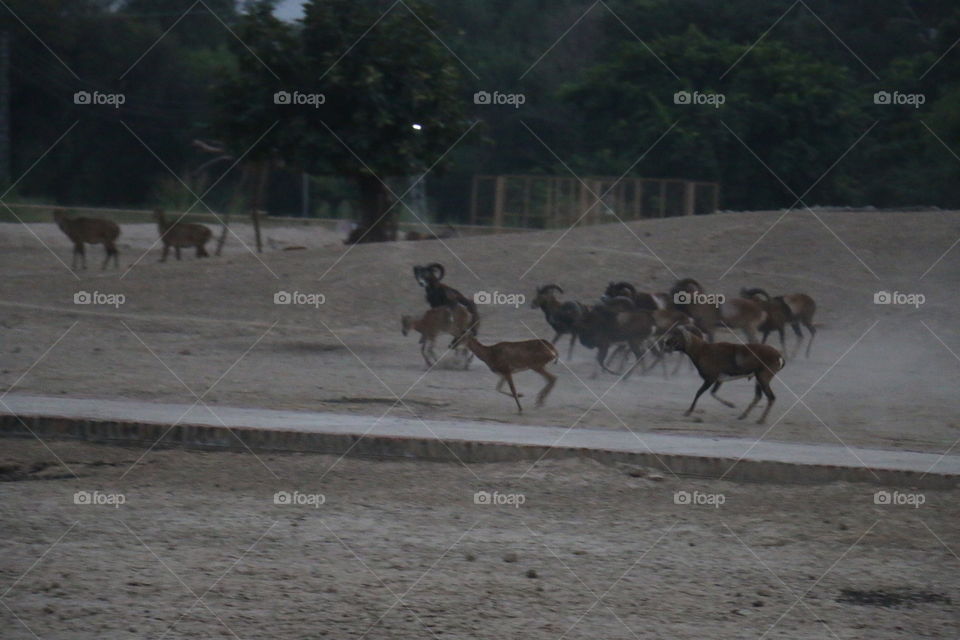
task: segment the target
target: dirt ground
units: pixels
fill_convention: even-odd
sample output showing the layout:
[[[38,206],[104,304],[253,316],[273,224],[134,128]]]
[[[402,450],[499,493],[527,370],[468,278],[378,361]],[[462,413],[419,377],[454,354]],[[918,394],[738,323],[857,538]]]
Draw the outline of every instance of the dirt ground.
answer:
[[[267,251],[253,256],[232,236],[223,256],[199,261],[191,255],[161,264],[151,225],[124,225],[120,243],[121,269],[99,271],[102,247],[88,247],[91,269],[71,273],[68,241],[53,224],[0,224],[0,387],[22,392],[193,403],[198,395],[208,404],[323,410],[380,415],[385,411],[428,418],[463,418],[550,425],[820,442],[944,452],[960,439],[957,397],[952,383],[960,367],[957,317],[960,249],[949,251],[960,235],[960,215],[955,212],[816,211],[742,213],[657,220],[508,235],[345,247],[336,232],[307,228],[267,229]],[[446,281],[469,295],[479,291],[526,295],[524,305],[481,305],[483,341],[553,336],[540,311],[529,308],[535,285],[558,282],[571,300],[596,301],[608,281],[626,279],[647,290],[664,291],[678,277],[695,276],[708,290],[734,296],[742,286],[762,286],[775,293],[805,291],[818,301],[818,332],[811,358],[791,358],[774,386],[779,397],[766,426],[735,420],[738,413],[705,396],[692,419],[682,415],[700,381],[687,365],[667,380],[658,372],[622,380],[605,372],[595,379],[592,353],[578,345],[570,362],[565,341],[560,345],[563,360],[552,368],[561,377],[545,408],[535,411],[530,398],[542,382],[535,374],[520,374],[518,384],[527,394],[527,412],[517,417],[510,399],[493,393],[494,378],[479,361],[463,372],[449,358],[428,372],[419,354],[416,336],[401,336],[398,316],[426,309],[423,293],[412,276],[411,266],[438,260],[447,267]],[[875,291],[924,294],[922,306],[873,304]],[[80,291],[125,295],[122,306],[73,304]],[[323,294],[323,304],[274,304],[275,293]],[[728,383],[721,393],[741,406],[753,394],[750,383]],[[251,228],[238,225],[236,233],[252,246]],[[289,245],[304,245],[307,250],[281,251]]]
[[[262,455],[154,450],[137,464],[142,451],[81,443],[5,440],[0,459],[0,625],[4,638],[196,638],[200,637],[339,638],[679,638],[957,638],[960,494],[956,491],[898,492],[920,506],[875,504],[875,486],[841,484],[806,487],[738,484],[662,478],[639,469],[605,467],[588,459],[462,466],[456,464],[348,459],[307,455]],[[480,490],[495,496],[485,505],[474,500]],[[683,491],[701,504],[676,504]],[[277,491],[300,497],[277,505]],[[77,493],[93,496],[86,505],[74,502]]]

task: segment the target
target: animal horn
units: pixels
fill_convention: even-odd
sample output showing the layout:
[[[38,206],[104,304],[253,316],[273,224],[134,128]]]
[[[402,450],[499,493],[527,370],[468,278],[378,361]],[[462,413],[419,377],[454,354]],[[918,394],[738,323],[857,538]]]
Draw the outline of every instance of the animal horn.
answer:
[[[438,280],[442,280],[445,274],[445,268],[439,263],[429,263],[425,268],[435,273],[439,270],[439,275],[436,276]]]
[[[557,290],[560,294],[564,294],[563,289],[559,285],[553,284],[549,284],[538,288],[538,293],[542,294],[550,291],[551,290]]]

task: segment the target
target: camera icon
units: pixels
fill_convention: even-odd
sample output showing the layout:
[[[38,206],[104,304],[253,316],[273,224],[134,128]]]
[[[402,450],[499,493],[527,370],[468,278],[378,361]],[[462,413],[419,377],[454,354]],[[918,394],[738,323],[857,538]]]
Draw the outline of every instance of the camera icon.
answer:
[[[274,294],[274,304],[282,304],[287,305],[292,303],[292,297],[291,293],[284,291],[279,291]]]
[[[73,97],[74,103],[80,105],[91,104],[92,98],[90,92],[84,91],[76,91]]]
[[[875,304],[882,304],[887,305],[892,303],[892,296],[890,292],[886,291],[878,291],[874,293],[873,300]]]
[[[892,501],[891,494],[887,491],[881,490],[874,493],[874,504],[881,505],[890,505]]]
[[[692,496],[689,492],[682,490],[674,492],[673,498],[674,504],[681,505],[690,505],[692,500]]]
[[[74,493],[73,500],[74,504],[81,505],[88,505],[92,503],[92,497],[90,492],[86,491],[78,491]]]
[[[74,304],[79,304],[86,305],[92,303],[92,296],[89,292],[83,291],[79,291],[74,294],[73,298]]]
[[[674,294],[674,304],[685,305],[692,304],[693,300],[692,293],[685,291],[679,291]]]
[[[292,503],[292,496],[289,492],[283,491],[279,491],[274,494],[273,500],[274,504],[281,505],[288,505]]]
[[[479,291],[474,294],[474,304],[490,304],[492,301],[492,293],[485,291]]]
[[[278,91],[274,93],[273,99],[275,104],[291,104],[292,98],[290,92],[284,91]]]
[[[879,91],[874,93],[873,99],[875,104],[891,104],[892,100],[892,96],[890,92],[884,91]]]
[[[491,104],[492,100],[492,97],[490,93],[486,91],[479,91],[474,93],[473,99],[475,104]]]
[[[691,104],[692,98],[690,92],[686,91],[679,91],[674,93],[673,99],[675,104]]]
[[[479,491],[474,493],[474,503],[480,505],[486,505],[491,504],[492,501],[490,492],[485,491]]]

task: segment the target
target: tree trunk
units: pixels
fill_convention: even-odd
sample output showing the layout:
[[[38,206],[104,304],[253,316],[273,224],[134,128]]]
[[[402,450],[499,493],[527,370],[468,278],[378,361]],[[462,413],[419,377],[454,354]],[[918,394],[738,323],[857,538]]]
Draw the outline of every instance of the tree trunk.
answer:
[[[397,234],[397,208],[390,209],[391,199],[388,189],[376,176],[362,174],[357,176],[358,184],[360,191],[360,206],[358,227],[347,241],[351,243],[379,242],[396,240]]]

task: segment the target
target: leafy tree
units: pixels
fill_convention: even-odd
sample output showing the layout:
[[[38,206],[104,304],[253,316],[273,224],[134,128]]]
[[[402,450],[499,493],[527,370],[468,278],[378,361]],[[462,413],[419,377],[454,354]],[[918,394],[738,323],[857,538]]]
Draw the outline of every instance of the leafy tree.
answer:
[[[313,0],[305,5],[305,16],[298,27],[281,22],[272,15],[272,2],[257,2],[239,25],[240,37],[251,50],[236,49],[237,69],[226,75],[218,90],[216,129],[237,153],[242,153],[272,126],[269,135],[251,152],[254,156],[275,153],[289,164],[312,173],[342,175],[356,181],[360,195],[360,221],[364,241],[380,241],[393,237],[397,207],[391,208],[390,195],[383,181],[390,177],[416,175],[430,168],[467,130],[458,63],[426,28],[438,28],[430,8],[419,2],[407,2],[414,16],[400,4],[378,21],[388,3],[356,3],[350,0]],[[298,95],[323,95],[323,103],[295,104]],[[275,92],[289,93],[290,103],[275,103]]]

